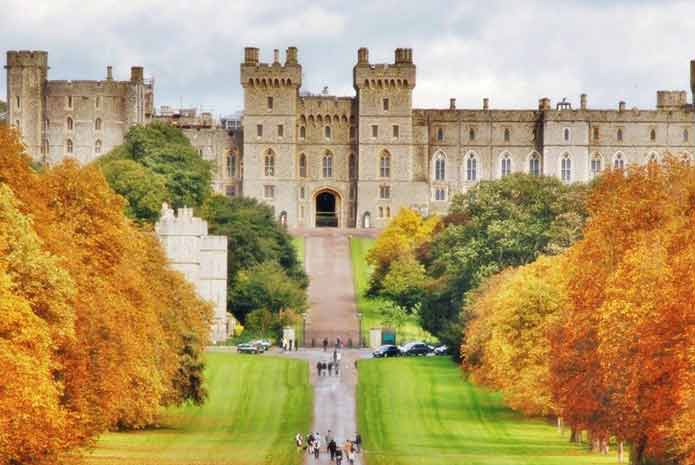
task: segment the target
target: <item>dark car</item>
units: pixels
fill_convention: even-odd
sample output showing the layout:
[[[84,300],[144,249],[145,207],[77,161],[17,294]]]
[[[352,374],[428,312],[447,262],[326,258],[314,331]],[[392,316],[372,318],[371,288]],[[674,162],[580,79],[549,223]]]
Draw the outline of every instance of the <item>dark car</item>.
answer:
[[[255,354],[259,353],[259,348],[257,345],[250,343],[242,343],[237,345],[237,352],[242,353],[246,353]]]
[[[425,356],[431,353],[432,349],[428,345],[421,342],[412,342],[403,346],[401,350],[402,354],[408,356]]]
[[[260,339],[258,340],[254,340],[249,343],[259,348],[258,349],[258,351],[262,353],[268,350],[272,345],[268,340],[264,339]]]
[[[397,346],[393,345],[383,345],[373,352],[373,356],[376,358],[396,357],[401,355],[401,351]]]

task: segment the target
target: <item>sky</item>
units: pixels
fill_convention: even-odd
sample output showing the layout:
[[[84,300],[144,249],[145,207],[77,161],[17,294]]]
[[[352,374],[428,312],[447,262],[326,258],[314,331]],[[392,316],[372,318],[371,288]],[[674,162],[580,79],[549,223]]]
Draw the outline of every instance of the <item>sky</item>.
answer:
[[[565,97],[577,107],[580,93],[588,93],[589,108],[616,108],[621,99],[630,107],[654,108],[657,90],[689,89],[689,61],[695,58],[695,1],[643,0],[528,1],[524,0],[392,0],[351,1],[259,0],[0,0],[0,50],[46,50],[49,55],[49,79],[104,79],[107,65],[113,65],[115,79],[128,79],[130,66],[144,65],[146,77],[155,78],[155,105],[198,107],[222,116],[243,109],[243,92],[239,82],[239,66],[245,46],[260,47],[262,62],[272,62],[273,49],[280,49],[282,61],[287,46],[298,46],[299,63],[303,66],[303,90],[318,93],[327,85],[330,94],[353,96],[352,73],[359,47],[369,47],[371,63],[393,63],[395,48],[412,47],[418,78],[413,97],[415,108],[447,108],[450,97],[456,98],[458,108],[481,108],[483,97],[489,97],[491,108],[536,108],[540,97],[548,97],[555,102]],[[5,70],[0,68],[0,83],[6,80]]]

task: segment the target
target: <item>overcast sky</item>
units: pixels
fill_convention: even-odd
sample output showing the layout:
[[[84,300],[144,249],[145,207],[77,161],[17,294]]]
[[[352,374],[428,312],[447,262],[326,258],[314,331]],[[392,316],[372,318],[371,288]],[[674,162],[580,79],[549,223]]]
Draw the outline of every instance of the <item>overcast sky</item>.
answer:
[[[514,0],[450,1],[422,0],[365,1],[241,0],[0,0],[0,49],[37,49],[49,51],[50,79],[103,79],[107,65],[113,65],[116,79],[127,79],[131,65],[143,65],[147,77],[155,77],[155,105],[200,106],[222,115],[242,108],[242,90],[239,83],[239,66],[244,46],[259,46],[263,62],[272,61],[272,49],[279,48],[283,59],[286,46],[297,45],[303,70],[303,90],[318,92],[327,85],[331,94],[352,95],[352,70],[359,47],[369,47],[371,62],[393,62],[393,49],[411,46],[418,75],[413,101],[416,107],[447,107],[449,97],[457,97],[459,108],[479,108],[483,97],[490,97],[492,108],[536,108],[539,97],[548,96],[554,102],[566,96],[576,106],[581,92],[588,93],[590,107],[613,108],[623,99],[630,106],[654,108],[657,89],[689,89],[689,60],[695,57],[695,1],[655,0],[530,1]],[[0,80],[5,83],[5,69],[1,69]]]

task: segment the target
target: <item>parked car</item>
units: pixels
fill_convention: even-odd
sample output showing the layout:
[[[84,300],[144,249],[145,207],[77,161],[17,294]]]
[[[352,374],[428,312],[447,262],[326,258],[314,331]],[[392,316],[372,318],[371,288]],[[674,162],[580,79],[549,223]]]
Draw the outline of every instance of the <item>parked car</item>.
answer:
[[[435,348],[434,347],[433,353],[436,355],[445,355],[449,354],[449,351],[447,346],[445,345],[441,345]]]
[[[242,343],[237,345],[237,352],[239,353],[243,353],[256,354],[260,352],[259,348],[256,344],[250,343]]]
[[[401,349],[402,354],[408,356],[425,356],[433,352],[428,345],[421,342],[412,342],[403,346]]]
[[[250,344],[252,344],[256,346],[261,353],[267,351],[272,345],[272,344],[269,340],[265,339],[258,339],[260,340],[256,340],[250,341]]]
[[[401,355],[401,351],[397,346],[393,345],[383,345],[373,352],[373,357],[377,358],[381,358],[396,357]]]

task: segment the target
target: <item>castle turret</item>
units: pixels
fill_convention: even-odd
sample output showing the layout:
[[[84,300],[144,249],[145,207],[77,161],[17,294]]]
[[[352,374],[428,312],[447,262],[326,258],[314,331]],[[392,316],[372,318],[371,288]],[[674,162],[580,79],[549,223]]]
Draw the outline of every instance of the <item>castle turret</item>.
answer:
[[[28,152],[34,160],[40,161],[44,158],[43,137],[43,127],[45,108],[45,87],[47,79],[48,67],[47,60],[49,55],[44,51],[8,51],[6,67],[7,73],[8,123],[17,127],[20,131]]]

